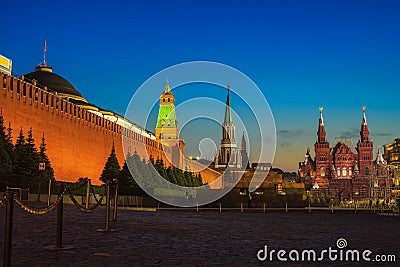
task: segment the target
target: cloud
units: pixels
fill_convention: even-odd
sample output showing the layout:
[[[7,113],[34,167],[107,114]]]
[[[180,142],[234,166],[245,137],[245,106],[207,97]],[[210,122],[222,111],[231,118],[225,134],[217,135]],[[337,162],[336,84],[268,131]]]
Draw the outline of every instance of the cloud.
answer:
[[[340,133],[341,136],[346,137],[359,137],[360,135],[360,130],[358,129],[351,128],[353,129],[347,129],[349,130]]]
[[[290,146],[290,144],[288,143],[280,143],[280,147],[282,148],[286,148]]]
[[[374,133],[376,134],[371,134],[371,136],[375,136],[382,137],[392,136],[392,134],[390,133]]]
[[[279,137],[285,137],[287,138],[296,137],[305,132],[304,130],[279,130],[281,131],[277,131],[278,138]]]

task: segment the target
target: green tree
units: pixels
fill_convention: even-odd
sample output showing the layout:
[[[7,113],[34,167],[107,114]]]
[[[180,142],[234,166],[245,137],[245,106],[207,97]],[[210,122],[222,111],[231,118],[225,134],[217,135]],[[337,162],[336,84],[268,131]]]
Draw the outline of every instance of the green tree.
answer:
[[[132,176],[129,167],[133,167],[133,157],[129,152],[127,156],[126,155],[126,160],[119,174],[118,179],[119,186],[121,195],[130,195],[132,194],[139,189],[139,187],[135,180]],[[134,170],[133,168],[132,171]]]
[[[53,180],[55,179],[54,175],[54,171],[51,165],[51,163],[47,155],[46,151],[47,151],[44,134],[43,135],[41,144],[39,148],[39,160],[41,163],[45,163],[45,168],[42,174],[42,180],[45,181]]]
[[[44,135],[43,133],[42,142],[39,148],[38,158],[40,167],[39,166],[38,186],[38,190],[37,201],[40,201],[41,187],[42,183],[47,183],[50,185],[49,181],[54,179],[54,171],[52,167],[49,159],[46,153],[46,145]]]
[[[120,170],[120,166],[118,162],[117,155],[116,157],[115,150],[114,143],[113,143],[111,152],[104,167],[103,171],[100,177],[100,179],[103,183],[107,183],[112,182],[113,179],[117,179],[119,176]]]
[[[28,132],[28,137],[25,139],[22,128],[21,129],[19,135],[16,142],[15,149],[16,161],[15,168],[15,172],[21,179],[21,183],[25,185],[30,186],[38,181],[39,173],[39,155],[36,148],[34,144],[34,139],[32,133],[32,128]]]
[[[12,161],[13,146],[10,140],[9,136],[6,132],[6,128],[4,125],[4,119],[1,113],[0,114],[0,176],[5,176],[13,174],[13,159]]]

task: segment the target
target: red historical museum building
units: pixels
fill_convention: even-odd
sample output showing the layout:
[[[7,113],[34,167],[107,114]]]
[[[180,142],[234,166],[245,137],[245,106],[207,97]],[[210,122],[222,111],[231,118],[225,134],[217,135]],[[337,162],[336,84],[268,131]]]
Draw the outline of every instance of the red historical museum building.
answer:
[[[388,177],[388,171],[387,164],[379,150],[375,160],[373,154],[374,145],[369,136],[369,132],[365,110],[363,106],[362,113],[362,120],[360,132],[360,138],[355,147],[350,137],[336,137],[332,147],[327,140],[325,126],[322,112],[323,108],[320,108],[320,113],[316,143],[314,145],[315,157],[313,160],[310,154],[310,149],[307,147],[304,161],[300,162],[298,172],[300,179],[305,185],[306,189],[310,190],[314,195],[321,194],[329,195],[334,201],[370,199],[375,197],[386,196],[386,192],[381,193],[380,187],[390,188],[389,181],[383,180],[385,182],[379,181]]]

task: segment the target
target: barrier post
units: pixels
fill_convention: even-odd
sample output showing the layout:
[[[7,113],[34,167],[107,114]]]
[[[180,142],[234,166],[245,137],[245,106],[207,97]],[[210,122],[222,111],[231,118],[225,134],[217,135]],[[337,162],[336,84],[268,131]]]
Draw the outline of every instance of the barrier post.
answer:
[[[219,212],[222,213],[222,209],[221,202],[219,204]]]
[[[86,192],[85,207],[87,209],[89,208],[89,204],[90,188],[90,181],[91,180],[87,179],[87,185]]]
[[[110,204],[110,183],[107,183],[107,187],[106,200],[106,216],[105,231],[107,232],[109,229],[109,220]]]
[[[48,192],[48,196],[47,205],[50,206],[51,194],[51,187],[52,181],[53,180],[49,179]]]
[[[103,229],[99,229],[96,231],[101,232],[106,232],[104,233],[111,232],[115,232],[115,230],[111,231],[109,228],[109,224],[110,210],[110,189],[111,185],[109,181],[107,184],[106,199],[106,214],[105,228]]]
[[[3,266],[6,267],[12,266],[11,265],[12,241],[13,216],[13,206],[15,193],[13,192],[6,192],[6,201],[5,199],[6,205],[5,231],[4,242],[4,249]]]
[[[243,213],[243,203],[241,201],[241,207],[240,210],[241,208],[241,213]]]
[[[63,220],[63,201],[64,183],[59,181],[58,186],[58,194],[59,202],[57,206],[57,214],[56,235],[56,245],[54,246],[46,246],[45,248],[46,250],[55,251],[59,251],[70,250],[74,248],[71,246],[63,246],[62,243]]]
[[[117,219],[117,214],[118,198],[118,192],[119,186],[116,180],[115,184],[115,188],[114,203],[113,217],[113,221],[116,221]]]
[[[58,197],[61,197],[61,199],[58,205],[57,210],[57,218],[56,243],[56,247],[58,248],[62,248],[62,240],[63,222],[63,198],[62,193],[64,188],[64,184],[62,182],[59,184],[58,193]]]
[[[308,206],[308,210],[310,214],[311,212],[311,207],[309,202]]]
[[[285,211],[287,214],[288,210],[288,205],[286,201],[285,207]]]

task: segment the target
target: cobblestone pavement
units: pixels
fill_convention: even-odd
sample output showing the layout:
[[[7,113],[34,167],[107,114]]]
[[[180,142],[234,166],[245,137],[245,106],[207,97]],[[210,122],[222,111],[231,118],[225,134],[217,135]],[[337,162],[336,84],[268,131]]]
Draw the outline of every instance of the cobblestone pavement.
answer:
[[[117,232],[101,233],[95,230],[104,227],[105,209],[98,209],[91,213],[83,213],[71,206],[65,205],[64,210],[64,221],[63,244],[73,246],[73,250],[61,252],[53,252],[43,249],[48,245],[55,245],[56,211],[40,216],[28,214],[15,205],[12,256],[12,266],[170,266],[255,266],[279,265],[279,262],[259,262],[255,254],[267,244],[269,249],[312,249],[321,250],[330,246],[336,247],[337,238],[345,238],[350,249],[370,249],[375,253],[396,254],[398,264],[400,260],[399,243],[399,235],[400,218],[363,214],[303,214],[239,213],[197,212],[161,211],[157,212],[119,211],[117,222],[110,222],[110,228]],[[0,258],[3,258],[3,250],[5,207],[0,209]],[[294,267],[301,263],[292,263]],[[341,261],[337,266],[343,266]]]

